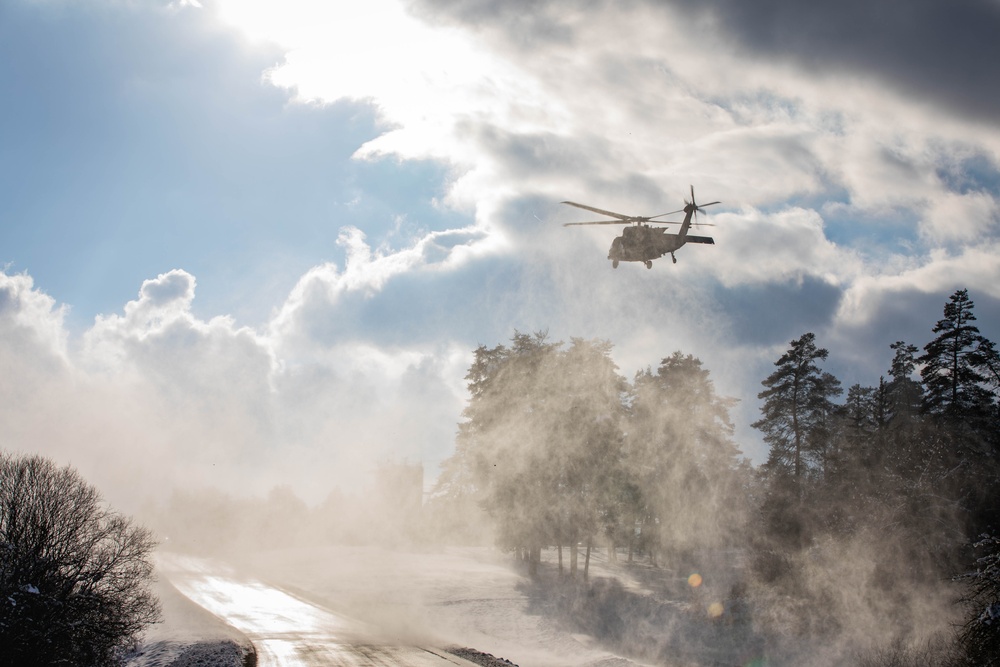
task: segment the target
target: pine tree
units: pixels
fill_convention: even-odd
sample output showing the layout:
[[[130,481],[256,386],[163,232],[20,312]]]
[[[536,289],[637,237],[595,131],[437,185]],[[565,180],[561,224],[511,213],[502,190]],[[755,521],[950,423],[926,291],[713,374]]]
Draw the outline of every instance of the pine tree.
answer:
[[[889,399],[889,409],[888,420],[892,422],[904,421],[913,418],[919,411],[923,399],[921,385],[913,379],[916,367],[916,361],[914,357],[917,351],[917,347],[902,341],[898,341],[889,346],[895,352],[889,371],[890,380],[887,387]]]
[[[973,534],[1000,527],[1000,511],[995,500],[1000,489],[1000,461],[997,450],[997,409],[995,397],[990,388],[990,370],[992,343],[980,334],[975,324],[974,304],[965,289],[954,292],[944,308],[944,316],[933,328],[936,337],[924,347],[924,353],[917,361],[924,364],[921,373],[925,392],[922,409],[930,423],[924,428],[932,437],[924,446],[926,459],[937,461],[940,492],[956,500],[966,512],[967,529]]]
[[[932,331],[938,336],[924,347],[924,353],[917,361],[923,365],[920,373],[925,389],[923,408],[925,413],[941,417],[950,422],[969,421],[979,422],[992,404],[993,397],[987,389],[987,360],[984,356],[984,346],[989,344],[973,323],[977,320],[972,310],[974,305],[965,289],[954,292],[944,309],[944,317],[938,321]]]
[[[823,467],[830,433],[831,419],[836,407],[831,399],[842,392],[840,381],[831,374],[820,370],[816,362],[827,360],[828,350],[816,347],[814,333],[807,333],[791,343],[791,347],[775,363],[777,369],[762,382],[765,389],[757,397],[765,402],[761,409],[763,416],[751,426],[764,432],[764,441],[771,447],[766,465],[770,471],[790,474],[797,481],[801,480],[809,467]]]
[[[883,396],[881,400],[883,409],[875,442],[876,451],[873,463],[895,474],[912,477],[916,475],[919,469],[928,465],[928,443],[924,442],[927,438],[921,423],[921,408],[923,401],[923,391],[920,383],[915,380],[917,347],[902,341],[898,341],[889,346],[895,352],[888,372],[889,381],[882,384]]]

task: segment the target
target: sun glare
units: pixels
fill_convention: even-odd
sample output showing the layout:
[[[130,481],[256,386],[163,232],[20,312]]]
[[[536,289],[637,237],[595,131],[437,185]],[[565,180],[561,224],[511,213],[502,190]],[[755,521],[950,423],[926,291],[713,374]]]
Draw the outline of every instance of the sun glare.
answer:
[[[433,28],[413,19],[396,0],[370,0],[364,3],[334,3],[305,0],[220,0],[219,17],[253,39],[274,42],[287,49],[286,61],[268,73],[268,79],[277,86],[297,89],[299,99],[327,101],[343,98],[381,98],[403,95],[413,99],[422,91],[426,94],[428,88],[467,83],[477,78],[477,57],[466,41],[453,31]]]

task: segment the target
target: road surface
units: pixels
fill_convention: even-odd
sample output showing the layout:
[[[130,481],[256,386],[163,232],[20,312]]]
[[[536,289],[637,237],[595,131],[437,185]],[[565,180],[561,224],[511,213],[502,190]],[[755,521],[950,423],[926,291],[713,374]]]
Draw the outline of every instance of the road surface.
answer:
[[[247,636],[256,647],[259,667],[309,667],[318,666],[347,667],[376,666],[399,667],[476,667],[472,663],[434,648],[391,644],[376,638],[378,630],[339,615],[256,580],[241,577],[224,566],[213,561],[171,555],[159,559],[159,570],[182,593]]]

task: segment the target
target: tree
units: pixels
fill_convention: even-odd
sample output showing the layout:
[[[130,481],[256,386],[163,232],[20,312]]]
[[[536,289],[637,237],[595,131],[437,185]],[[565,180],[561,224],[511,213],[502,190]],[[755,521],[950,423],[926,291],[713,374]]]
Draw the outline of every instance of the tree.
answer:
[[[840,464],[849,468],[855,464],[864,467],[870,466],[872,457],[871,444],[880,425],[879,421],[881,404],[878,389],[855,384],[849,388],[842,412],[843,424],[843,443],[839,449]]]
[[[771,446],[766,466],[772,471],[790,474],[798,484],[810,465],[823,465],[830,426],[830,419],[835,411],[835,406],[831,399],[842,392],[840,381],[828,372],[821,372],[816,362],[826,360],[829,351],[816,347],[814,333],[807,333],[791,343],[791,347],[775,363],[777,369],[762,382],[765,388],[757,397],[765,402],[761,408],[763,417],[751,425],[764,433],[764,440]]]
[[[957,290],[944,306],[944,316],[933,328],[936,337],[924,347],[924,354],[917,360],[924,364],[921,374],[925,391],[923,411],[933,427],[934,442],[928,452],[939,462],[941,486],[968,511],[968,535],[1000,529],[1000,515],[995,500],[1000,488],[1000,462],[998,458],[997,411],[995,397],[991,389],[993,344],[983,336],[975,325],[974,305],[966,290]]]
[[[771,554],[780,554],[786,549],[800,549],[810,542],[815,519],[810,515],[810,507],[805,501],[805,477],[812,472],[821,477],[836,461],[829,456],[828,447],[833,438],[837,408],[831,398],[841,393],[840,382],[832,375],[819,369],[817,362],[827,359],[828,351],[815,346],[815,334],[807,333],[791,342],[791,347],[775,362],[776,370],[761,382],[766,389],[757,395],[762,401],[762,418],[751,425],[763,432],[765,442],[770,445],[769,457],[763,468],[765,491],[761,506],[759,537],[762,543],[756,551],[765,557],[759,569],[776,572],[780,570],[768,563]]]
[[[978,423],[989,410],[993,398],[986,385],[990,378],[987,374],[989,359],[985,356],[992,347],[973,323],[976,319],[972,309],[974,305],[966,290],[957,290],[944,307],[944,317],[937,322],[932,331],[938,336],[924,347],[925,352],[918,360],[923,366],[920,373],[925,389],[923,408],[925,412],[954,422],[971,420]]]
[[[889,346],[895,352],[889,371],[890,380],[888,384],[887,391],[889,397],[888,406],[889,412],[887,416],[887,421],[901,421],[910,419],[918,414],[923,398],[922,387],[913,378],[916,367],[915,355],[918,347],[901,341],[897,341]]]
[[[150,556],[155,544],[150,532],[104,506],[100,494],[69,467],[60,468],[43,457],[0,454],[0,665],[59,665],[102,666],[122,663],[123,651],[133,644],[147,625],[159,619],[159,603],[148,589],[153,567]]]
[[[544,332],[531,335],[515,333],[510,347],[478,348],[467,378],[471,396],[458,432],[455,454],[445,463],[440,492],[474,498],[494,520],[499,546],[523,554],[534,564],[542,546],[569,544],[575,561],[575,544],[598,535],[615,502],[613,488],[621,445],[621,397],[626,384],[610,358],[611,343],[573,339],[569,348],[548,341]]]
[[[985,535],[973,545],[982,555],[977,559],[975,570],[957,578],[967,586],[962,599],[967,609],[966,619],[959,632],[959,644],[969,665],[988,667],[1000,666],[1000,537]]]
[[[877,420],[878,426],[875,442],[874,464],[898,474],[910,477],[916,476],[919,470],[930,464],[928,451],[931,446],[921,422],[923,391],[920,383],[915,380],[917,347],[901,340],[889,345],[894,354],[888,373],[890,381],[880,384],[880,413]]]
[[[716,394],[708,371],[697,358],[677,351],[662,360],[655,374],[650,370],[637,373],[634,382],[634,396],[628,430],[626,462],[630,477],[638,485],[640,505],[635,513],[641,518],[640,530],[649,538],[644,546],[678,550],[703,546],[717,547],[737,539],[742,523],[739,509],[746,506],[741,500],[741,452],[732,439],[734,428],[728,413],[737,401]]]

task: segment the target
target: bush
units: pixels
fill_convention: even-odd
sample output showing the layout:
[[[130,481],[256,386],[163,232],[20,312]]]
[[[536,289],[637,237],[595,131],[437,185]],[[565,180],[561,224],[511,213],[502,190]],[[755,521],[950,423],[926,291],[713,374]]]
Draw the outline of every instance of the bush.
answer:
[[[147,587],[152,575],[151,551],[156,547],[150,532],[104,506],[100,494],[69,467],[60,468],[40,456],[16,456],[0,452],[0,665],[69,665],[80,666],[121,664],[124,652],[136,642],[145,626],[160,619],[159,603]]]
[[[982,555],[977,559],[975,570],[959,577],[966,585],[966,591],[962,599],[967,609],[966,620],[959,633],[959,641],[963,652],[969,664],[978,666],[993,667],[1000,665],[1000,537],[985,535],[972,546]]]

